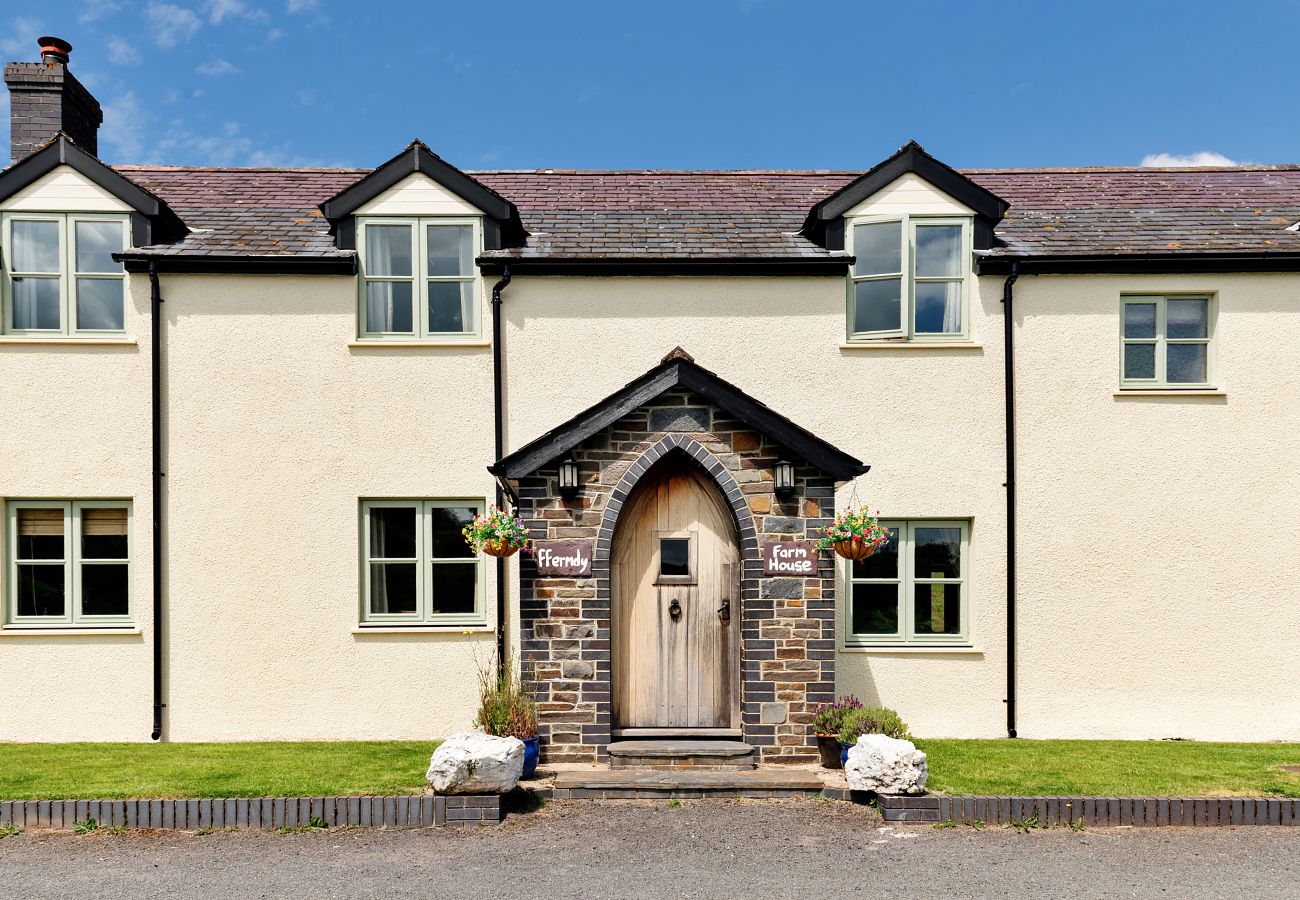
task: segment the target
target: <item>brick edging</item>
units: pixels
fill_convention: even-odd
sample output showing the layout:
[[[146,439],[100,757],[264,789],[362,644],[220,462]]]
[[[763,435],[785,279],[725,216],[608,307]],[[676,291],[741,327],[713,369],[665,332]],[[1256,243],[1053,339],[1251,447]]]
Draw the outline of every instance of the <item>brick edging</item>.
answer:
[[[1086,826],[1224,826],[1251,825],[1300,826],[1300,800],[1287,798],[1084,797],[1080,796],[880,796],[872,797],[843,789],[828,789],[824,794],[838,800],[875,801],[885,821],[900,821],[1002,824],[1023,824],[1031,821],[1040,826],[1066,826],[1082,822]]]
[[[93,818],[100,825],[143,829],[180,830],[229,827],[259,829],[303,826],[317,816],[329,827],[346,826],[401,828],[442,826],[459,827],[501,823],[503,816],[501,795],[424,795],[170,799],[0,801],[0,824],[13,824],[23,828],[72,829],[74,824]]]

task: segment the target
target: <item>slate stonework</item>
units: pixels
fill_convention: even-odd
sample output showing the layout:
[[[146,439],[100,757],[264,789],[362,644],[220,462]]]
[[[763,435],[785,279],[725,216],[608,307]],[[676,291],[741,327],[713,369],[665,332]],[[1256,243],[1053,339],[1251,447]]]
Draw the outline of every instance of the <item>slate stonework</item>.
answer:
[[[763,577],[761,551],[764,540],[810,537],[833,516],[835,481],[812,466],[796,466],[796,492],[784,500],[773,493],[771,468],[783,453],[763,435],[684,389],[668,391],[581,444],[572,453],[580,468],[582,489],[573,500],[558,496],[556,466],[547,466],[520,480],[518,509],[534,539],[584,539],[596,542],[591,578],[542,577],[529,557],[520,560],[521,654],[539,682],[539,727],[545,759],[558,762],[602,761],[611,738],[611,648],[609,554],[619,511],[640,477],[667,453],[687,453],[709,473],[733,510],[744,563],[741,616],[742,733],[767,762],[814,762],[818,757],[810,727],[816,705],[834,699],[835,583],[833,557],[823,554],[816,577]]]

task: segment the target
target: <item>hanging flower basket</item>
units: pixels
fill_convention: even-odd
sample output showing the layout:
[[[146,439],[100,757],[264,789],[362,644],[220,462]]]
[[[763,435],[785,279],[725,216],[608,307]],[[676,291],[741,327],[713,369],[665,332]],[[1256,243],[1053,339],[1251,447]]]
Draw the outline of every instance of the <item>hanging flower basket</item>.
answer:
[[[857,510],[843,513],[821,532],[821,536],[816,546],[818,550],[833,549],[840,557],[855,561],[865,560],[890,539],[890,532],[869,511],[866,505]]]
[[[462,528],[462,533],[468,545],[476,552],[481,552],[494,557],[507,558],[522,550],[531,553],[531,544],[522,520],[511,512],[492,506],[485,516],[476,515],[471,523]]]

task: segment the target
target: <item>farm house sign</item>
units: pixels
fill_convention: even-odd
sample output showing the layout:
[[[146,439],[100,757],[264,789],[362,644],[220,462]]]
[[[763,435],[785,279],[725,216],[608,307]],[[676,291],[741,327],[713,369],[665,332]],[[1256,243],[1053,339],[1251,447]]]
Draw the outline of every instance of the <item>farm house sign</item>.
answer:
[[[763,546],[763,575],[768,576],[816,576],[819,551],[815,550],[816,542],[808,540],[789,540],[785,541],[768,541]]]
[[[590,542],[574,541],[540,541],[535,543],[533,555],[540,575],[590,577],[592,562],[592,546]]]

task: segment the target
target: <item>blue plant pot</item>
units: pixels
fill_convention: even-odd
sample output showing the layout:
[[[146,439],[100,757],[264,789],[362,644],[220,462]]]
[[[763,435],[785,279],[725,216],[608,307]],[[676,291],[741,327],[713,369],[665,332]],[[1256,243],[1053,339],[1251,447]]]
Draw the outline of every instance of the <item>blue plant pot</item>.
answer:
[[[849,751],[853,745],[840,743],[841,751],[840,758],[842,767],[847,763]]]
[[[522,739],[524,746],[524,759],[522,775],[522,779],[529,779],[534,775],[539,761],[540,745],[540,739],[535,736],[528,738]]]

